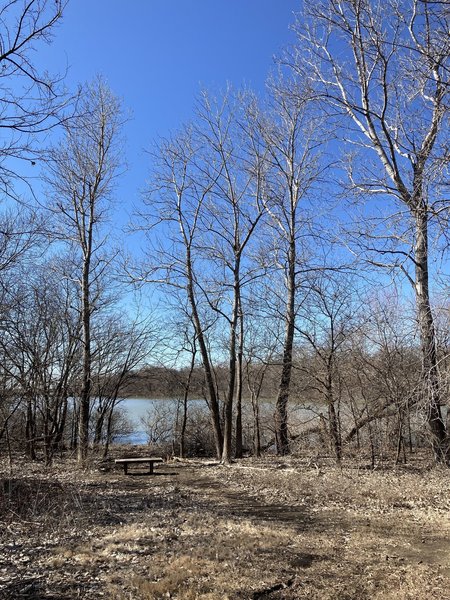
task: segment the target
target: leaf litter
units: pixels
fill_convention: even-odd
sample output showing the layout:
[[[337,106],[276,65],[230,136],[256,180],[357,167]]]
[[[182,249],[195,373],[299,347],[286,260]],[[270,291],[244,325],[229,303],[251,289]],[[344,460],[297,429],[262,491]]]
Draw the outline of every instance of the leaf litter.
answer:
[[[60,460],[50,467],[17,459],[11,472],[6,462],[1,465],[0,508],[0,599],[65,600],[107,598],[115,600],[186,599],[302,599],[332,600],[396,599],[427,600],[431,598],[450,599],[450,475],[447,469],[410,466],[371,471],[350,462],[339,469],[325,459],[319,464],[293,458],[284,460],[268,457],[264,459],[243,459],[226,468],[211,461],[177,461],[158,466],[154,476],[126,475],[117,470],[100,468],[95,462],[83,470],[71,459]]]

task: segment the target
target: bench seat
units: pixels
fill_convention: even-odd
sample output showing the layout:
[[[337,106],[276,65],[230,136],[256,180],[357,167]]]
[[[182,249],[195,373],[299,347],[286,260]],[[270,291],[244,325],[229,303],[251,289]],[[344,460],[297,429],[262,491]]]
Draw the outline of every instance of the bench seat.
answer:
[[[162,458],[156,457],[134,457],[132,458],[127,458],[115,459],[115,463],[123,465],[124,469],[124,473],[127,474],[128,472],[128,465],[143,464],[149,464],[149,474],[154,474],[154,464],[164,462]]]

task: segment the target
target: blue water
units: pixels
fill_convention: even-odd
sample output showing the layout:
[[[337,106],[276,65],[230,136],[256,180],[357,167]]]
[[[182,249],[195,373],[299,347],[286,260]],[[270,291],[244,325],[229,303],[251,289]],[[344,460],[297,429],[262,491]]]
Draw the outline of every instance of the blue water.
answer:
[[[115,444],[140,445],[146,445],[148,442],[147,434],[143,431],[134,431],[133,433],[125,435],[117,436],[114,441]]]
[[[125,412],[126,416],[133,426],[133,432],[129,434],[118,436],[114,439],[114,444],[146,445],[148,443],[147,434],[143,429],[142,418],[152,414],[156,411],[163,413],[167,418],[175,420],[176,416],[177,403],[177,399],[156,399],[131,398],[120,401],[119,406],[121,410]],[[193,399],[188,401],[190,406],[194,405],[206,409],[206,401],[198,399]]]
[[[120,409],[124,411],[127,418],[131,423],[133,430],[130,434],[118,436],[114,439],[114,443],[137,445],[144,445],[148,444],[147,436],[142,421],[149,414],[154,416],[158,412],[161,417],[170,423],[174,422],[176,418],[177,403],[177,399],[153,399],[131,398],[120,401],[119,405]],[[315,411],[309,408],[296,407],[295,411],[295,415],[298,420],[304,420],[310,422],[312,418],[317,418],[317,407]],[[193,399],[189,401],[189,407],[207,411],[207,405],[204,399]],[[262,403],[263,408],[266,404],[270,409],[270,414],[274,406],[270,403]]]
[[[169,407],[172,405],[176,410],[176,405],[172,399],[155,399],[133,398],[129,398],[120,402],[120,408],[126,410],[127,416],[134,425],[141,426],[141,418],[144,417],[149,413],[153,413],[155,409],[160,405],[164,408],[165,406]]]

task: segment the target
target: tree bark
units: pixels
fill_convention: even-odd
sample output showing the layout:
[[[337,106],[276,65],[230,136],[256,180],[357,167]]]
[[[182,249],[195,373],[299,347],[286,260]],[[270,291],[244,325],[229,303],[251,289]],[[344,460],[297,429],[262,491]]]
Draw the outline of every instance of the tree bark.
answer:
[[[186,451],[185,446],[186,430],[187,426],[188,404],[189,394],[191,383],[191,381],[195,366],[196,352],[195,341],[192,348],[192,353],[190,366],[187,379],[184,387],[184,391],[182,409],[183,410],[181,420],[180,434],[179,447],[179,452],[180,458],[185,458]]]
[[[336,409],[333,397],[333,393],[331,387],[331,382],[330,387],[327,391],[326,395],[328,408],[329,430],[332,444],[332,448],[334,452],[336,459],[337,463],[341,463],[342,453],[341,438],[340,431],[338,414],[336,413]]]
[[[231,463],[232,455],[232,439],[233,417],[233,401],[235,392],[237,364],[237,330],[239,318],[240,278],[239,280],[240,258],[237,257],[234,269],[233,300],[233,306],[230,324],[229,361],[229,373],[228,386],[224,411],[224,442],[222,456],[222,461],[225,465]]]
[[[36,439],[36,423],[35,416],[36,416],[34,403],[33,398],[27,398],[27,403],[26,426],[25,430],[26,436],[26,443],[27,453],[28,457],[32,460],[36,460],[35,437]]]
[[[88,233],[87,248],[84,254],[84,261],[82,277],[82,320],[83,354],[82,385],[80,396],[80,407],[78,427],[78,448],[77,450],[78,462],[84,462],[87,456],[89,441],[89,418],[92,382],[91,379],[91,339],[90,330],[91,320],[90,297],[90,286],[89,282],[92,239],[92,220],[91,220]]]
[[[242,458],[243,454],[243,440],[242,417],[242,402],[243,380],[243,359],[244,327],[241,303],[240,302],[239,329],[239,341],[238,345],[237,368],[236,402],[236,420],[235,435],[236,439],[235,446],[235,454],[236,458]]]
[[[295,310],[296,276],[295,270],[296,255],[295,240],[291,240],[288,256],[288,293],[286,309],[286,316],[285,335],[281,376],[276,404],[275,417],[275,426],[276,448],[278,455],[287,455],[290,451],[288,425],[288,416],[287,407],[289,396],[292,371],[292,359],[295,324]]]
[[[218,400],[208,351],[198,312],[194,288],[194,277],[192,269],[192,261],[189,247],[186,247],[186,254],[187,282],[187,293],[191,309],[193,322],[200,350],[209,398],[209,406],[211,414],[211,419],[213,428],[217,458],[221,461],[224,440],[222,432],[219,404]]]
[[[235,436],[235,458],[242,458],[243,454],[243,444],[242,405],[242,397],[241,388],[238,384],[236,395],[236,413]]]
[[[428,210],[421,204],[415,211],[415,231],[416,235],[414,252],[415,258],[415,290],[422,358],[422,367],[423,391],[426,402],[426,414],[431,436],[431,444],[436,461],[448,463],[449,459],[449,443],[441,409],[440,387],[434,323],[429,296],[428,249]]]
[[[258,398],[252,394],[252,398],[253,418],[253,449],[255,457],[261,457],[261,435],[260,422],[259,405]]]

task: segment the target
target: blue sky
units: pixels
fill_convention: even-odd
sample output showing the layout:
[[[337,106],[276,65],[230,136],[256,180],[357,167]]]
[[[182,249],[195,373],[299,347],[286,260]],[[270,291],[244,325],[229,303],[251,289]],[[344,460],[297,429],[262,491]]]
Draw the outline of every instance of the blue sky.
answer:
[[[116,224],[126,225],[150,174],[150,157],[146,152],[158,136],[166,136],[192,117],[196,96],[201,88],[221,89],[229,82],[236,87],[245,85],[262,94],[267,76],[274,65],[274,59],[295,37],[289,26],[294,22],[294,13],[300,9],[301,0],[127,0],[69,0],[62,22],[55,29],[53,42],[47,46],[40,45],[35,57],[40,67],[51,72],[68,70],[66,81],[68,88],[76,89],[77,84],[89,81],[99,74],[105,78],[114,93],[122,99],[124,107],[131,117],[125,129],[126,145],[123,153],[129,167],[117,186],[116,200],[119,212],[114,220]],[[138,252],[139,241],[133,248]]]
[[[121,206],[130,210],[136,204],[149,172],[149,158],[145,151],[156,137],[175,130],[192,116],[195,96],[201,88],[218,89],[230,81],[236,88],[243,84],[262,92],[266,77],[273,65],[273,57],[294,38],[289,28],[299,7],[299,0],[130,0],[126,3],[122,0],[70,0],[63,21],[57,28],[51,46],[39,48],[37,57],[40,64],[51,72],[62,71],[68,66],[67,86],[74,88],[78,83],[89,81],[98,74],[102,74],[115,94],[122,98],[125,109],[132,114],[126,129],[128,170],[118,187],[117,198]]]

